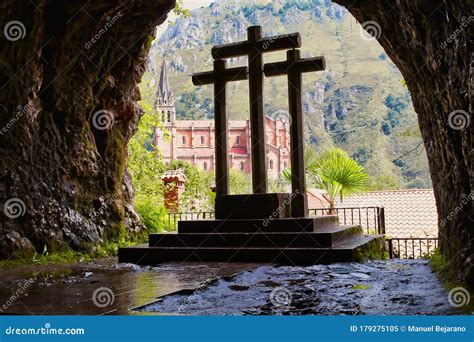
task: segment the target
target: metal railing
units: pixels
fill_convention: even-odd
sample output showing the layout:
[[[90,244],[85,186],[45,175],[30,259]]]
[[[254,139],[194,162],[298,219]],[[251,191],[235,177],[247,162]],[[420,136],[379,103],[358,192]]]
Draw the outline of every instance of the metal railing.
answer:
[[[178,229],[178,221],[187,220],[201,220],[210,219],[214,218],[214,212],[212,211],[200,211],[192,212],[188,211],[190,212],[172,212],[168,213],[168,224],[170,228]]]
[[[340,223],[344,225],[358,225],[362,226],[367,234],[385,234],[385,212],[383,207],[336,207],[333,212],[339,217]],[[386,239],[386,247],[390,259],[400,258],[401,259],[409,259],[424,258],[433,254],[439,243],[439,239],[428,237],[421,238],[413,237],[407,238],[394,237]],[[190,211],[186,212],[172,212],[168,213],[168,223],[170,228],[178,229],[178,221],[185,220],[200,220],[211,219],[215,217],[213,211],[205,211],[193,212]],[[330,214],[329,209],[311,209],[309,212],[310,216],[326,215]]]
[[[339,217],[340,224],[347,225],[359,225],[365,228],[366,234],[385,234],[385,213],[383,207],[339,207],[334,209],[334,211]],[[168,221],[169,227],[177,229],[177,222],[183,220],[202,220],[214,218],[214,211],[201,211],[189,212],[172,212],[168,213]],[[308,211],[310,216],[326,215],[329,214],[329,209],[312,209]]]
[[[434,238],[427,237],[425,238],[390,238],[386,239],[386,241],[390,259],[398,258],[403,259],[409,259],[424,258],[428,257],[433,254],[439,243],[439,238]]]
[[[340,224],[345,225],[358,225],[364,228],[367,234],[385,234],[385,212],[383,207],[335,207],[332,212],[338,215]],[[330,209],[325,208],[321,209],[310,209],[308,214],[317,216],[320,215],[327,215],[331,213]]]

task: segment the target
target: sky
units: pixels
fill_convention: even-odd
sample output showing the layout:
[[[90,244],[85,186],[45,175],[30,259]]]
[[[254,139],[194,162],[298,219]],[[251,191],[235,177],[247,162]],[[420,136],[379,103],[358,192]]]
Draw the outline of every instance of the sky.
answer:
[[[184,0],[183,3],[183,7],[191,10],[194,9],[199,8],[203,6],[207,6],[211,3],[219,0]],[[157,28],[157,36],[159,36],[168,26],[168,21],[172,21],[176,19],[176,16],[172,13],[171,12],[168,16],[168,20]]]

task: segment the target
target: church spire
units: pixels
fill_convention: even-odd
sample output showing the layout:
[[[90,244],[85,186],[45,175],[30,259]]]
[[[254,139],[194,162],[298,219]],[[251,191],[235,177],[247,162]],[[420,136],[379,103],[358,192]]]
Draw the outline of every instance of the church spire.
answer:
[[[160,104],[163,105],[168,105],[173,103],[172,91],[169,83],[167,69],[165,58],[163,58],[162,66],[160,74],[160,76],[157,93],[157,98]]]

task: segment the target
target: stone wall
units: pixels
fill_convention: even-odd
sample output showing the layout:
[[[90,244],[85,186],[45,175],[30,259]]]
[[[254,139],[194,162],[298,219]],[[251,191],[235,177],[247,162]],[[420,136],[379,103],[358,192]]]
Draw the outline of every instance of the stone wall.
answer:
[[[415,110],[418,115],[420,129],[427,153],[438,211],[439,223],[445,220],[446,224],[439,226],[439,236],[441,240],[441,250],[448,262],[448,266],[455,271],[457,280],[468,283],[474,287],[474,210],[472,198],[474,187],[472,107],[473,97],[473,70],[470,66],[473,58],[473,34],[472,25],[474,21],[472,3],[468,0],[450,1],[430,0],[401,0],[394,2],[382,0],[334,0],[338,3],[346,7],[363,26],[370,27],[387,54],[398,67],[403,75],[411,94]]]
[[[136,102],[139,98],[138,85],[144,70],[150,44],[154,37],[155,27],[165,21],[166,15],[174,5],[174,0],[135,1],[131,0],[71,1],[20,1],[8,0],[0,3],[0,25],[9,29],[0,38],[0,196],[0,258],[30,255],[47,247],[49,251],[66,245],[79,250],[88,249],[107,239],[142,229],[142,225],[132,206],[133,192],[130,177],[126,169],[127,143],[134,132],[141,114]]]

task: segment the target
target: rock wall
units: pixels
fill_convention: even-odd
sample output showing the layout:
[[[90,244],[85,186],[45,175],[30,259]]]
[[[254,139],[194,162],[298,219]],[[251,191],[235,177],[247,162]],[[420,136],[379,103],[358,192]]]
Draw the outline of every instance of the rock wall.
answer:
[[[410,0],[387,1],[381,0],[334,0],[349,10],[359,22],[375,35],[387,53],[402,73],[411,93],[428,157],[431,175],[438,209],[441,250],[458,280],[474,286],[474,223],[473,192],[474,188],[472,107],[474,74],[473,29],[474,21],[472,1],[466,0],[453,1],[427,0],[414,1]]]
[[[65,1],[56,0],[40,1],[21,1],[7,0],[0,3],[0,22],[2,31],[0,52],[0,258],[27,256],[37,251],[42,252],[45,246],[50,250],[66,246],[85,251],[106,239],[119,237],[127,232],[142,230],[142,225],[132,206],[133,191],[130,177],[126,169],[127,143],[135,130],[141,113],[136,103],[139,98],[138,88],[156,26],[164,22],[166,15],[174,5],[174,0],[137,0]]]
[[[126,169],[126,143],[134,132],[140,113],[135,101],[139,98],[137,86],[142,74],[155,26],[163,22],[174,4],[174,0],[106,0],[98,2],[49,0],[35,2],[6,0],[0,6],[0,23],[5,30],[0,47],[0,209],[6,214],[0,217],[0,258],[29,254],[46,246],[51,249],[63,245],[83,249],[129,230],[141,229],[141,225],[131,206],[132,188]],[[378,40],[403,74],[412,95],[429,161],[440,220],[441,249],[460,280],[474,285],[474,215],[472,195],[474,185],[473,166],[472,109],[473,91],[472,58],[472,7],[469,0],[452,2],[436,0],[400,0],[393,2],[382,0],[336,0],[376,34]]]

